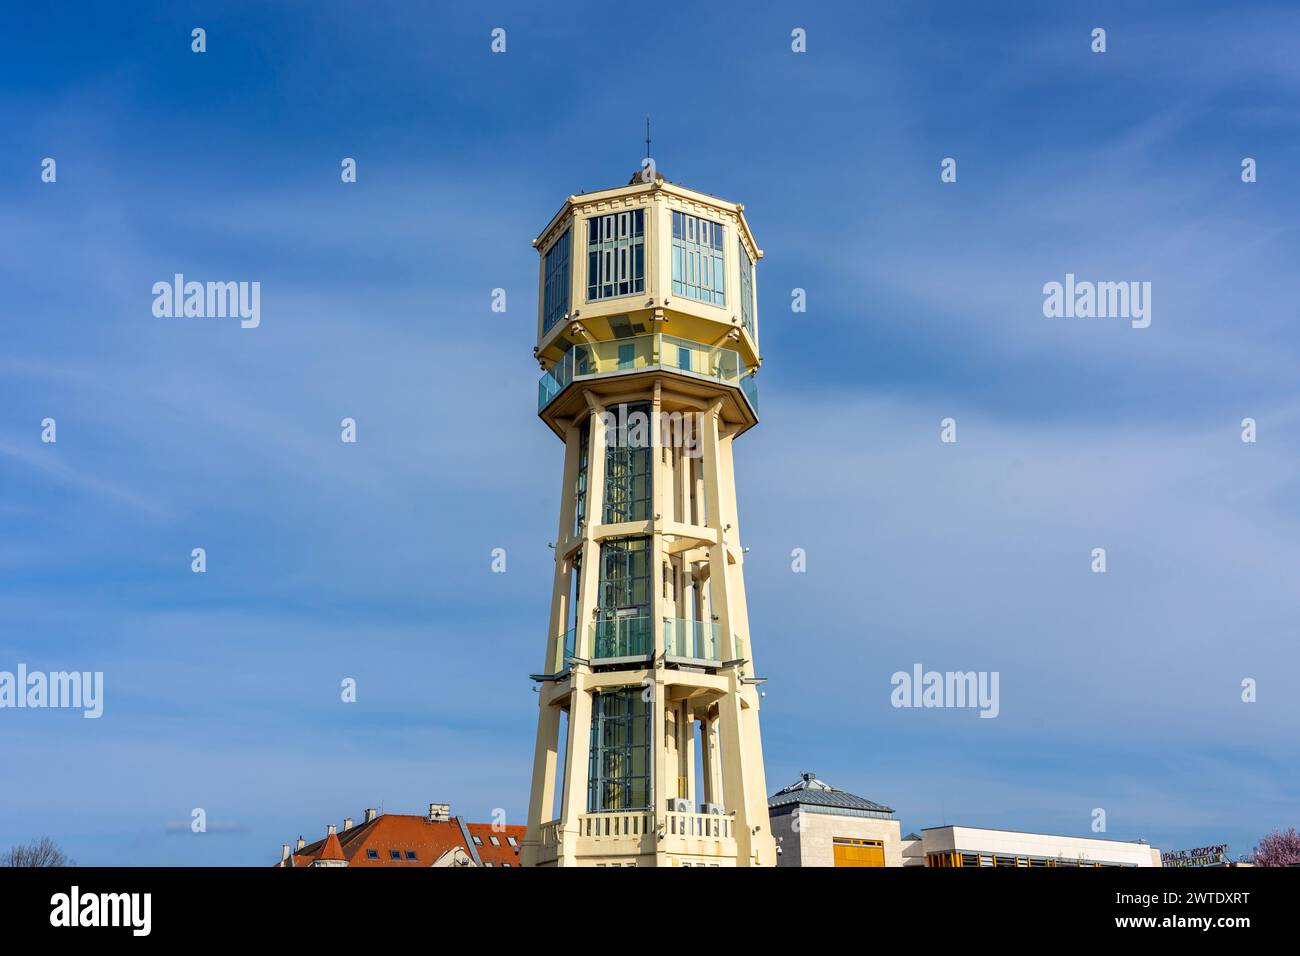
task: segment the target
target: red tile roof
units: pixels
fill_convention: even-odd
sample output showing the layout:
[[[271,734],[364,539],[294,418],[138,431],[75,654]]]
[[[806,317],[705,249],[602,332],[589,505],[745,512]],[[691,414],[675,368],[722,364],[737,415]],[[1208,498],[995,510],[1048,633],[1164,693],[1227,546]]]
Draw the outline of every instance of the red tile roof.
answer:
[[[476,844],[476,848],[480,858],[485,865],[500,866],[520,866],[520,850],[526,827],[471,823],[467,825],[471,838],[477,837],[482,845]],[[511,845],[512,838],[515,845]]]
[[[344,855],[338,838],[336,834],[331,831],[326,838],[323,849],[316,859],[327,861],[341,861],[347,859]]]
[[[429,867],[449,852],[460,849],[469,857],[490,866],[521,865],[516,846],[510,845],[510,838],[520,845],[526,830],[525,826],[503,826],[494,830],[490,824],[463,824],[459,817],[453,817],[448,821],[430,821],[425,815],[383,814],[375,819],[310,844],[294,852],[292,866],[308,866],[316,859],[345,859],[349,866],[390,867]],[[480,837],[481,845],[473,844],[474,836]],[[499,845],[492,845],[494,836]],[[399,859],[392,858],[394,850]]]

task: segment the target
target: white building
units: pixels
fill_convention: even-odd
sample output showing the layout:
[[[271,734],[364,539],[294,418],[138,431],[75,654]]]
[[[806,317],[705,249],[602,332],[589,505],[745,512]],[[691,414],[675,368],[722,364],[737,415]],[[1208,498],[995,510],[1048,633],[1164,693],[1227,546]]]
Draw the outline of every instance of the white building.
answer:
[[[906,866],[955,867],[1000,866],[1007,867],[1048,867],[1107,866],[1158,867],[1162,865],[1160,851],[1141,840],[1131,841],[1079,837],[960,826],[942,826],[923,829],[919,838],[904,840],[902,853]]]

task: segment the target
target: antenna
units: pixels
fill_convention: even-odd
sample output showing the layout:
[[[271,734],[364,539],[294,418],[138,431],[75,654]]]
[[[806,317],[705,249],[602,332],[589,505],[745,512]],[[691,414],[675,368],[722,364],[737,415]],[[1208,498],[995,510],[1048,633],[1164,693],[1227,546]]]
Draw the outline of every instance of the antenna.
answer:
[[[651,155],[650,151],[651,139],[650,118],[647,114],[646,121],[646,158],[649,159]]]

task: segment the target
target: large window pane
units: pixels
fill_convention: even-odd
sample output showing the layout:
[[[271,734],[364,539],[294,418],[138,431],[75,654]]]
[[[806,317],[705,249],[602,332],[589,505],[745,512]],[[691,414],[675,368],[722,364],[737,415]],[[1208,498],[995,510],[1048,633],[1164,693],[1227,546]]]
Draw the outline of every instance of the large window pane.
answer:
[[[588,219],[587,300],[599,300],[644,292],[644,210],[631,210]]]
[[[648,403],[636,403],[617,408],[617,425],[606,430],[604,505],[603,523],[642,520],[650,518],[652,450],[649,439],[651,407]],[[632,353],[629,344],[626,367],[622,347],[619,353],[620,368],[631,367]]]
[[[725,305],[725,263],[723,249],[725,228],[720,224],[684,213],[674,211],[672,215],[672,290],[674,294],[720,306]]]
[[[545,284],[543,318],[543,331],[548,330],[569,311],[570,269],[570,231],[566,230],[552,245],[545,255],[544,262]]]
[[[746,251],[743,243],[738,238],[738,258],[740,273],[740,305],[742,322],[751,339],[755,339],[756,335],[754,323],[755,309],[753,279],[753,265]]]
[[[644,700],[640,686],[596,693],[593,699],[589,765],[588,812],[647,808],[651,805],[650,704]]]

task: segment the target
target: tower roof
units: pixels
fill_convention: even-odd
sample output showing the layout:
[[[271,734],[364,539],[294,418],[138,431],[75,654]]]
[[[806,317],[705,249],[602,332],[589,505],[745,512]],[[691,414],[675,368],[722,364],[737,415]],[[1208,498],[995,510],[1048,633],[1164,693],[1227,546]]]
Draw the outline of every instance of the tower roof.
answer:
[[[769,798],[769,808],[803,805],[838,809],[867,811],[875,813],[893,813],[894,809],[837,788],[817,778],[814,773],[805,771],[797,782],[779,791]]]
[[[344,861],[346,858],[344,854],[338,837],[334,832],[330,832],[327,837],[320,853],[317,858],[319,860],[340,861]]]

